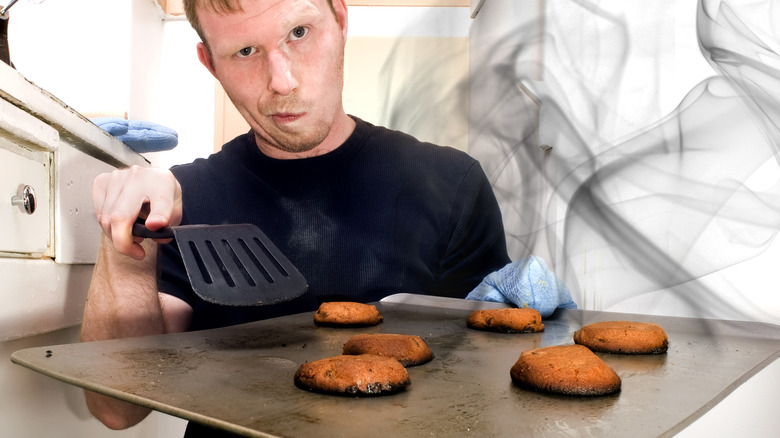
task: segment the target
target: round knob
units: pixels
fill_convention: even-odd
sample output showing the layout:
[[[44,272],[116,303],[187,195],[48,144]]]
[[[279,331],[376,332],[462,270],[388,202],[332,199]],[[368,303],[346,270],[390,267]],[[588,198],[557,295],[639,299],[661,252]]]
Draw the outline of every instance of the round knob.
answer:
[[[28,185],[22,185],[19,189],[18,194],[12,197],[11,200],[12,205],[16,205],[25,213],[30,215],[34,213],[36,209],[36,198],[34,189]]]

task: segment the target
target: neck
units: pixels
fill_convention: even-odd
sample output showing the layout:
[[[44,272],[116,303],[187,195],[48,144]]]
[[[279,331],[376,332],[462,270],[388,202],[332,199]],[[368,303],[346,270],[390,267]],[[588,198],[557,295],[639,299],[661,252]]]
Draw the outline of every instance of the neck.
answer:
[[[271,158],[284,160],[295,159],[309,158],[325,154],[338,148],[347,140],[354,130],[356,125],[355,121],[345,113],[341,113],[334,122],[326,138],[318,145],[308,151],[298,152],[292,152],[283,150],[268,144],[256,136],[256,143],[261,152],[265,155]]]

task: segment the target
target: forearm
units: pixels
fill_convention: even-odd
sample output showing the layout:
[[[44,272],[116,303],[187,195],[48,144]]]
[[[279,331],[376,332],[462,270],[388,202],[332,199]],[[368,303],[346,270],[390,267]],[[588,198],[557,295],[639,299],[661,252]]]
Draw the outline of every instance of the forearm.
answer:
[[[156,283],[156,244],[148,240],[142,243],[147,254],[143,260],[136,260],[118,253],[113,248],[111,241],[104,236],[89,289],[82,326],[81,341],[93,341],[164,333],[165,328]]]
[[[156,284],[156,243],[149,241],[143,243],[147,256],[142,260],[136,260],[116,252],[110,240],[104,237],[90,286],[82,325],[81,336],[82,341],[93,341],[164,333],[165,329]],[[92,414],[111,429],[123,429],[138,423],[150,413],[149,409],[91,392],[86,391],[87,406]]]

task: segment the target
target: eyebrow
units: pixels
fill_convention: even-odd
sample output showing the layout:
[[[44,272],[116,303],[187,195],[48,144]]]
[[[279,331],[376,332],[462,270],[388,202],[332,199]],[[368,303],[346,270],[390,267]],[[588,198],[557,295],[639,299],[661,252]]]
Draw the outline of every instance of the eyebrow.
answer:
[[[287,28],[297,25],[302,21],[310,20],[321,17],[320,11],[315,6],[308,2],[304,7],[291,11],[283,15],[280,26]]]
[[[302,7],[294,8],[289,8],[283,12],[280,18],[276,20],[272,27],[278,29],[285,34],[295,26],[301,25],[301,22],[323,19],[323,15],[317,7],[309,3],[305,3]],[[213,51],[211,56],[220,54],[228,56],[245,47],[244,43],[238,43],[234,42],[225,45],[222,50],[212,46],[208,50]],[[250,17],[246,17],[246,20],[250,20],[266,13],[268,9],[266,9]]]

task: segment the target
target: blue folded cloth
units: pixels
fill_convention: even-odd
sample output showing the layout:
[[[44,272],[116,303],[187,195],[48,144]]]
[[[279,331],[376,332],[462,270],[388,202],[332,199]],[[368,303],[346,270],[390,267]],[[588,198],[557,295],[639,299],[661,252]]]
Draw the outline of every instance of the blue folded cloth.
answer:
[[[90,119],[95,124],[124,143],[136,152],[142,153],[169,150],[178,145],[178,135],[176,131],[161,125],[149,122],[136,120],[127,120],[116,117],[102,117]]]
[[[483,280],[474,290],[469,293],[465,299],[513,304],[519,307],[533,308],[539,311],[542,317],[550,316],[557,308],[577,308],[566,285],[551,272],[543,259],[532,256],[521,260],[510,263],[503,268],[488,275]]]

